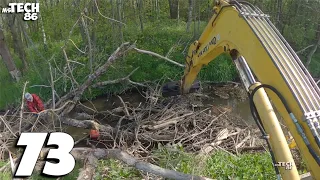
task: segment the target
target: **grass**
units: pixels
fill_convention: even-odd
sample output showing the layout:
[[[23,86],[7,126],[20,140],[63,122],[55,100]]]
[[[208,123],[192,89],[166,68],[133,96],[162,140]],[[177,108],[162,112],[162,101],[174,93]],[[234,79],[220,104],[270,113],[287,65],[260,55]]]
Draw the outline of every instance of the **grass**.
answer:
[[[267,153],[245,154],[236,157],[222,151],[218,151],[208,157],[198,157],[193,154],[186,153],[181,150],[174,151],[164,148],[156,149],[152,154],[160,167],[174,170],[185,173],[203,176],[211,178],[222,179],[275,179],[275,173],[271,161],[270,155]],[[123,179],[138,179],[142,177],[137,170],[122,163],[116,160],[101,160],[99,164],[98,172],[96,178],[100,180]]]
[[[100,160],[98,166],[96,175],[94,179],[108,180],[121,179],[137,179],[141,177],[141,176],[140,172],[136,169],[120,162],[120,161],[112,159],[107,159],[109,160]]]
[[[60,178],[60,180],[73,180],[77,179],[78,173],[79,175],[79,169],[83,166],[79,163],[76,163],[74,170],[67,175]],[[40,175],[39,173],[35,173],[30,179],[31,180],[55,180],[58,178],[54,177],[49,177]],[[3,180],[11,180],[11,174],[10,172],[0,173],[0,179]],[[4,164],[5,166],[6,162],[1,162],[0,160],[0,169]]]
[[[252,179],[258,180],[269,179],[276,179],[275,172],[272,163],[270,155],[268,152],[251,153],[246,153],[238,155],[239,156],[232,155],[224,151],[216,151],[209,156],[201,156],[184,152],[182,147],[175,148],[161,147],[153,150],[152,155],[156,165],[168,169],[177,171],[188,174],[198,175],[220,180],[221,179],[237,179],[241,180]],[[142,172],[117,160],[111,159],[99,160],[94,179],[99,180],[135,179],[142,179]],[[61,178],[63,180],[72,180],[76,179],[79,173],[79,169],[83,166],[79,163],[77,163],[75,169],[68,175]],[[44,177],[38,174],[34,174],[31,179],[34,180],[49,180],[53,178]],[[6,180],[11,178],[9,172],[0,174],[0,179]],[[307,173],[306,169],[300,169],[299,174]],[[7,163],[0,161],[0,168]],[[306,168],[304,164],[304,168]]]

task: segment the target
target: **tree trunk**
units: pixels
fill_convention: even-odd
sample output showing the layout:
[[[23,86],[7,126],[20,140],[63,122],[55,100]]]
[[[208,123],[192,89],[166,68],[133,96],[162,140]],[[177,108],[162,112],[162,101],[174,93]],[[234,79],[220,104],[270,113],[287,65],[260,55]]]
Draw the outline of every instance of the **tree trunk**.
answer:
[[[26,46],[27,47],[29,47],[28,40],[26,36],[25,35],[27,32],[26,27],[26,23],[22,20],[22,16],[21,18],[18,16],[19,17],[18,22],[20,36],[18,37],[21,38],[22,44]]]
[[[13,40],[14,50],[18,55],[23,64],[23,69],[27,71],[28,65],[26,61],[26,55],[24,49],[23,43],[19,35],[19,33],[18,29],[19,25],[18,15],[14,14],[12,15],[8,15],[7,18],[8,25],[11,32],[11,33]],[[8,4],[8,1],[6,0],[2,1],[6,4]]]
[[[177,18],[179,24],[180,16],[180,5],[179,0],[178,1],[177,7],[178,5],[177,10]]]
[[[137,3],[138,7],[139,15],[140,27],[142,33],[144,28],[143,24],[142,9],[143,5],[142,2],[143,4],[142,0],[138,0],[138,5]]]
[[[198,3],[198,18],[197,31],[197,36],[200,36],[200,25],[201,11],[201,5],[202,4]]]
[[[16,25],[19,25],[19,22],[14,22],[19,20],[15,16],[15,15],[8,15],[7,17],[9,29],[10,29],[13,40],[14,50],[18,55],[20,59],[23,63],[23,69],[27,71],[28,65],[26,61],[26,56],[23,45],[22,41],[17,30],[18,29]]]
[[[177,19],[178,15],[178,0],[169,0],[169,4],[170,16],[171,19]]]
[[[82,23],[78,23],[78,24],[80,31],[81,36],[84,43],[87,44],[87,40],[85,30]],[[80,5],[80,0],[74,0],[73,3],[75,8],[76,6],[79,11],[80,11],[80,7],[79,9]]]
[[[46,35],[44,27],[44,25],[40,11],[38,14],[39,18],[38,20],[40,21],[42,34],[43,38],[43,41],[45,50],[47,50],[47,42]],[[39,0],[36,0],[37,3],[39,3]]]
[[[137,15],[136,17],[137,12],[136,14],[137,8],[135,0],[131,0],[131,5],[133,9],[133,12],[134,16],[133,14],[134,20],[136,23],[136,19]]]
[[[111,22],[112,26],[112,39],[113,41],[112,44],[114,50],[116,44],[117,46],[118,44],[116,40],[115,25],[113,21]],[[115,18],[115,11],[114,4],[113,0],[110,0],[111,5],[112,17],[114,20]]]
[[[196,16],[197,18],[196,13],[196,6],[198,3],[197,4],[195,0],[191,0],[193,1],[193,14],[192,12],[193,16],[193,38],[196,38]]]
[[[83,17],[81,17],[81,22],[83,27],[84,27],[86,35],[87,35],[88,49],[89,47],[88,53],[89,51],[88,55],[89,63],[90,72],[92,73],[93,71],[93,55],[92,50],[91,37],[90,37],[88,25],[86,23]]]
[[[96,4],[97,2],[98,7],[100,7],[99,2],[99,0],[96,0],[96,2],[94,1],[92,1],[93,4],[92,9],[92,13],[91,17],[93,17],[94,21],[95,22],[91,21],[90,24],[91,28],[92,26],[91,31],[91,38],[92,54],[92,60],[94,64],[95,60],[96,44],[96,31],[97,29],[96,24],[98,20],[97,15],[96,17],[98,10]]]
[[[317,32],[318,30],[317,37],[317,41],[316,43],[313,47],[311,51],[308,55],[306,64],[306,68],[308,69],[310,64],[312,60],[312,58],[314,54],[317,50],[317,49],[320,44],[320,24],[318,24]]]
[[[188,10],[188,14],[187,27],[187,32],[191,31],[190,30],[190,26],[192,21],[192,17],[193,5],[193,0],[188,0],[189,4]]]
[[[21,77],[20,72],[17,68],[13,60],[9,50],[5,42],[5,39],[4,34],[2,30],[2,27],[0,27],[0,55],[1,55],[4,62],[11,76],[14,80],[19,81],[20,77]]]
[[[155,7],[156,15],[156,19],[160,18],[159,17],[159,9],[158,11],[159,7],[158,8],[159,4],[158,6],[158,0],[155,0]]]
[[[122,21],[121,15],[122,17],[122,12],[121,14],[122,8],[121,10],[122,4],[121,6],[122,2],[121,0],[117,0],[116,2],[117,6],[118,17],[118,21],[122,22],[120,21]],[[124,42],[123,37],[122,24],[120,23],[118,23],[120,35],[120,40],[122,44],[123,40]]]
[[[281,19],[282,15],[282,0],[277,0],[277,14],[276,27],[280,30],[282,30],[282,17]]]

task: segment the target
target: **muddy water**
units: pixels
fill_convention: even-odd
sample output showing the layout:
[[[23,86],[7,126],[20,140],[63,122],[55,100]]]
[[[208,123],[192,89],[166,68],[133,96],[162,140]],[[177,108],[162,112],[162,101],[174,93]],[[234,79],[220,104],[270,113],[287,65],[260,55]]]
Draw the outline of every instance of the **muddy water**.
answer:
[[[255,124],[255,122],[251,114],[251,113],[249,105],[249,101],[248,99],[244,100],[240,100],[236,98],[233,97],[226,99],[221,98],[217,97],[213,97],[213,99],[211,100],[205,100],[204,102],[207,104],[209,104],[217,106],[223,106],[230,107],[232,111],[232,114],[239,116],[249,124]]]
[[[82,102],[82,104],[90,108],[100,112],[110,110],[110,111],[116,108],[121,107],[123,106],[121,101],[119,97],[117,96],[101,96],[91,101]],[[144,98],[140,93],[135,91],[136,92],[131,92],[121,95],[120,95],[124,102],[129,102],[132,106],[136,107],[140,105],[138,104],[145,102]],[[73,136],[75,141],[76,141],[82,138],[87,135],[88,135],[90,130],[82,128],[72,127],[68,126],[65,131],[72,135]],[[114,118],[115,119],[99,119],[99,122],[103,124],[108,124],[113,125],[111,124],[116,124],[118,119]],[[71,117],[73,116],[71,113]]]
[[[241,100],[238,98],[231,96],[227,98],[222,98],[214,94],[217,91],[210,89],[206,89],[201,93],[203,93],[211,98],[201,98],[202,100],[200,104],[204,106],[219,106],[226,107],[231,110],[232,114],[239,117],[244,120],[247,124],[251,125],[255,124],[250,111],[248,98]],[[122,107],[123,106],[118,96],[103,96],[89,102],[83,102],[84,105],[98,111],[103,111],[112,110],[118,107]],[[136,92],[131,92],[121,95],[122,100],[128,103],[135,107],[139,106],[140,103],[144,103],[145,101],[144,97],[139,92],[135,91]],[[89,130],[80,128],[68,127],[67,132],[72,134],[76,140],[80,139],[89,133]],[[117,118],[113,119],[99,119],[100,123],[105,124],[114,124],[117,122]]]

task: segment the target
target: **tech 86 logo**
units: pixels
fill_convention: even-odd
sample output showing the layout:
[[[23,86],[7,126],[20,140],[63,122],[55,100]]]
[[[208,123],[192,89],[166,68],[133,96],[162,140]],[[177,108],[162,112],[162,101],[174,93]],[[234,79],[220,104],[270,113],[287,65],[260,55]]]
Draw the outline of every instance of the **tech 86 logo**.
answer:
[[[24,13],[24,15],[23,19],[26,21],[34,21],[38,19],[38,15],[39,11],[40,8],[39,3],[9,3],[8,7],[4,7],[1,12],[6,14],[11,13]]]

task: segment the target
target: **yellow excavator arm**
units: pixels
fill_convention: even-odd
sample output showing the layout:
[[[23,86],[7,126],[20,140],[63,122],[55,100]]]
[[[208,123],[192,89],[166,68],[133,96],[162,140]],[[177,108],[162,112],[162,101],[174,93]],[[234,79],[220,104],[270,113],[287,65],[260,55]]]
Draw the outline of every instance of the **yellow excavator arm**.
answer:
[[[236,66],[244,86],[249,94],[254,117],[261,123],[260,127],[269,143],[273,154],[275,163],[282,162],[293,165],[291,171],[285,167],[276,167],[280,172],[278,176],[286,180],[299,179],[299,175],[290,150],[278,119],[273,109],[271,102],[280,114],[293,137],[306,164],[309,171],[314,179],[320,179],[320,158],[319,139],[320,129],[319,125],[320,109],[320,90],[309,73],[306,69],[297,55],[269,19],[269,16],[265,14],[258,8],[246,2],[232,0],[234,1],[217,0],[213,9],[214,14],[198,41],[195,41],[189,48],[184,75],[181,81],[181,93],[187,93],[194,82],[202,66],[206,65],[222,53],[230,54]]]

